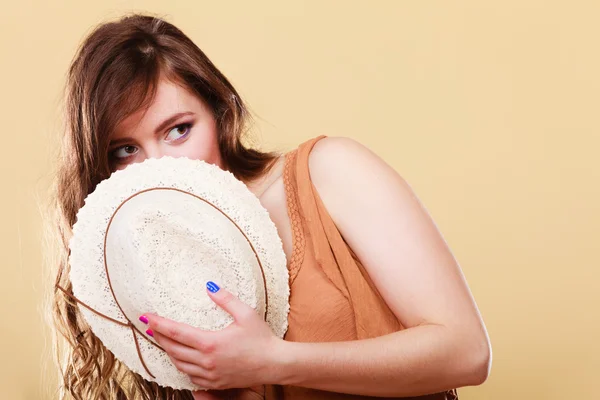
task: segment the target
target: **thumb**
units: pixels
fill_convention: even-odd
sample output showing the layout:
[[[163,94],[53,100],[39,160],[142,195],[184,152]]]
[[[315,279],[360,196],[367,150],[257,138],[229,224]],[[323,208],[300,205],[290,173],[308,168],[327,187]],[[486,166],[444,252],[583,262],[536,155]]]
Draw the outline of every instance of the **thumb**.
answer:
[[[215,303],[231,315],[238,322],[251,316],[257,313],[251,307],[244,303],[231,293],[225,289],[220,288],[216,283],[210,281],[206,283],[209,296]]]

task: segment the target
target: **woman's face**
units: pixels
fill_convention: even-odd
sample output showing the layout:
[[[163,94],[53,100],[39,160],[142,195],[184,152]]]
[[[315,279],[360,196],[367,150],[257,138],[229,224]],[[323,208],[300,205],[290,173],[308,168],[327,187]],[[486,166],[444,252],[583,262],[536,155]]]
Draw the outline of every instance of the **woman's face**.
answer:
[[[223,168],[218,146],[216,122],[208,106],[194,94],[185,88],[166,79],[160,79],[154,100],[148,107],[140,110],[129,116],[118,125],[110,137],[108,157],[112,171],[122,169],[130,164],[141,162],[148,158],[159,158],[164,156],[181,157],[202,160]]]

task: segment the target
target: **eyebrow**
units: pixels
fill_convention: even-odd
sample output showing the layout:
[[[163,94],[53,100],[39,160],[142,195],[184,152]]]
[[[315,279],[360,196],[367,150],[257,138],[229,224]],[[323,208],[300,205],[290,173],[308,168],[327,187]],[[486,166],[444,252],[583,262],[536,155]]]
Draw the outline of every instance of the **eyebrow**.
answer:
[[[159,133],[164,130],[176,121],[182,117],[189,115],[193,115],[194,113],[190,111],[185,111],[187,112],[182,112],[174,114],[159,124],[156,128],[154,132],[155,135]],[[132,141],[131,137],[124,137],[114,140],[110,141],[109,147],[111,147],[124,143]]]

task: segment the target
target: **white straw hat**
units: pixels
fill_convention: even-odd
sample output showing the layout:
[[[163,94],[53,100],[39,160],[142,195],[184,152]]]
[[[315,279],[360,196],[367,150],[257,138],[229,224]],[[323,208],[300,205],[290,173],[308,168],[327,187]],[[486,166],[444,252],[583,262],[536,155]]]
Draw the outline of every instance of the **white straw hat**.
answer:
[[[70,278],[73,288],[73,294],[65,292],[79,303],[79,308],[94,333],[112,353],[130,369],[147,379],[177,389],[201,389],[192,383],[188,376],[177,370],[165,352],[145,331],[146,327],[137,317],[145,313],[152,313],[206,330],[221,330],[233,321],[231,316],[211,301],[206,292],[206,281],[213,281],[230,291],[262,315],[275,334],[282,339],[286,331],[289,306],[289,284],[285,255],[275,226],[255,195],[230,173],[206,162],[180,158],[162,157],[131,165],[98,184],[78,213],[70,244]]]

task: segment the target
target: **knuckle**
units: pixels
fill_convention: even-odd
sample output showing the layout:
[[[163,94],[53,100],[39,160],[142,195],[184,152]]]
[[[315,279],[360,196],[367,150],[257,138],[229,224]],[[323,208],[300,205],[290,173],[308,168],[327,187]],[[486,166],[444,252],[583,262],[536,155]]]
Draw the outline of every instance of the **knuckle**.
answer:
[[[205,341],[200,342],[199,345],[199,350],[203,353],[211,353],[215,351],[216,345],[213,341],[203,340]]]
[[[167,330],[167,335],[174,340],[175,340],[179,339],[180,335],[179,331],[174,327],[172,327]]]
[[[204,359],[203,368],[210,372],[214,372],[214,371],[216,368],[216,363],[214,359],[213,358],[209,358],[205,360]]]
[[[217,385],[219,380],[219,376],[214,370],[212,371],[208,371],[205,375],[205,379],[210,382],[211,382],[212,385]]]

